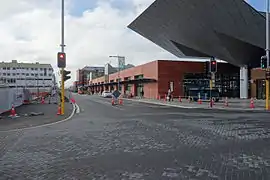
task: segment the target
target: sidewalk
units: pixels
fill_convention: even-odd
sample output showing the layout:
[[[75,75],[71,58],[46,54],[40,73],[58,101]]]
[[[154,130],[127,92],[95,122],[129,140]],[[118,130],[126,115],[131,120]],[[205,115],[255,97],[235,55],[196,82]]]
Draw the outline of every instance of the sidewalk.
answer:
[[[233,110],[256,111],[265,111],[264,101],[254,101],[255,108],[254,109],[250,108],[250,101],[247,100],[238,102],[234,100],[233,102],[230,102],[230,100],[228,100],[228,107],[225,106],[224,102],[220,102],[214,103],[213,107],[211,108],[209,106],[209,102],[202,102],[202,104],[200,104],[197,102],[193,102],[189,103],[187,99],[182,99],[182,102],[179,102],[179,101],[175,99],[175,100],[170,102],[162,100],[150,99],[139,99],[136,98],[132,99],[124,99],[127,100],[140,102],[147,103],[161,105],[172,106],[170,107],[189,108],[193,108],[210,109],[216,109],[229,110]]]
[[[48,105],[48,101],[45,101],[45,104],[37,104],[23,105],[15,109],[19,117],[13,118],[9,117],[10,113],[11,112],[7,112],[5,113],[0,115],[1,116],[0,121],[0,131],[5,131],[24,128],[37,126],[55,122],[65,119],[70,116],[73,110],[73,105],[69,103],[65,103],[65,115],[61,116],[57,115],[57,113],[58,105],[53,103],[49,104]],[[43,115],[31,116],[28,115],[32,112],[37,113],[43,113]]]

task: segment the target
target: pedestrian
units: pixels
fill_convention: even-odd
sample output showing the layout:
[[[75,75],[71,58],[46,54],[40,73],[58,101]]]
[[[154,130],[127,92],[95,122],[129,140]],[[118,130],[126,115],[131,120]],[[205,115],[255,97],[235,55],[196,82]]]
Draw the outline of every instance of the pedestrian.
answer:
[[[167,96],[168,94],[168,100],[171,101],[171,89],[169,87],[168,92]]]
[[[144,96],[144,90],[142,88],[141,93],[141,98],[145,97]]]

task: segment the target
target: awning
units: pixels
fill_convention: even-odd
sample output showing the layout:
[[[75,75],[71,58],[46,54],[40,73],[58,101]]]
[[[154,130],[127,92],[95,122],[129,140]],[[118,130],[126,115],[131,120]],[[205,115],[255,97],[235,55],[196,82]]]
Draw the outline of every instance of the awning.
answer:
[[[155,82],[158,80],[147,78],[141,78],[139,79],[134,79],[130,80],[120,81],[120,84],[129,84],[144,83],[148,83]],[[98,84],[94,84],[87,86],[90,87],[97,87],[105,85],[106,86],[116,85],[119,83],[117,82],[107,82],[109,83]]]

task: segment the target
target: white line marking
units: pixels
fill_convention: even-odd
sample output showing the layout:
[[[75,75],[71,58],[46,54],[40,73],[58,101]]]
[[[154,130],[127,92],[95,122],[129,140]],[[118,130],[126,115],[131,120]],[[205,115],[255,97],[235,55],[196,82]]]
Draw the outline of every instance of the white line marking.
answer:
[[[77,103],[76,105],[75,103],[76,108],[76,112],[77,114],[80,113],[80,108]]]
[[[34,129],[42,127],[45,127],[53,125],[60,123],[61,123],[65,122],[69,120],[74,116],[76,108],[75,109],[76,104],[73,104],[73,109],[71,115],[68,117],[66,119],[51,123],[41,125],[32,127],[21,128],[15,129],[4,131],[0,131],[0,133],[11,132],[23,130],[27,130]]]

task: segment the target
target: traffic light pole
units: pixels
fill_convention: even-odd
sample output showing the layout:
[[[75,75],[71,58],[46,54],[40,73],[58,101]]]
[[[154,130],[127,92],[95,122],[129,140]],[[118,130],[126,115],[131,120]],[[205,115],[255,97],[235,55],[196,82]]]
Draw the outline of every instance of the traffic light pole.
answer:
[[[266,13],[266,52],[267,64],[266,71],[269,71],[269,62],[270,64],[269,59],[269,54],[270,56],[269,51],[269,0],[266,0],[266,10],[267,8]],[[265,91],[266,99],[265,106],[266,110],[269,110],[269,79],[266,75],[265,82]],[[268,72],[264,73],[267,74],[267,73]]]
[[[64,46],[65,48],[64,39],[64,0],[62,0],[61,7],[61,46],[60,44],[61,48],[61,52],[65,53],[64,52]],[[64,86],[64,68],[61,68],[61,73],[62,71],[61,76],[61,114],[64,115],[65,107],[64,108],[65,103]]]

